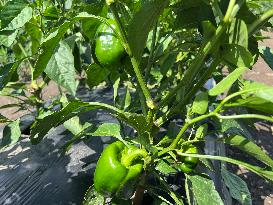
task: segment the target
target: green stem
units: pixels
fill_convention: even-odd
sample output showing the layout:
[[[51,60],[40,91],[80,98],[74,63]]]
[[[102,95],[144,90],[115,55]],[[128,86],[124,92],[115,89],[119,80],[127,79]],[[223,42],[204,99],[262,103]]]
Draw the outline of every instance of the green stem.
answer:
[[[223,116],[217,113],[215,113],[214,116],[215,116],[219,119],[223,120],[234,119],[260,119],[273,122],[273,118],[271,117],[266,116],[257,114],[247,114],[235,115],[227,116]]]
[[[133,55],[127,39],[126,33],[119,17],[115,3],[111,3],[110,7],[114,15],[114,17],[118,25],[121,32],[121,36],[123,43],[124,47],[131,59],[131,62],[135,73],[139,84],[142,91],[146,99],[146,103],[149,108],[151,109],[155,109],[156,106],[155,105],[152,99],[151,95],[145,82],[139,67],[139,64],[136,59]]]
[[[159,105],[160,108],[164,107],[176,94],[178,90],[184,86],[189,82],[192,82],[199,70],[202,66],[208,54],[210,54],[212,50],[213,50],[220,39],[230,21],[231,15],[235,5],[236,0],[230,0],[228,8],[223,21],[218,27],[216,31],[214,36],[211,39],[211,40],[206,43],[199,53],[196,58],[187,70],[187,71],[185,75],[179,84],[163,99]]]
[[[211,65],[207,72],[204,73],[199,80],[194,86],[195,87],[187,89],[189,90],[184,99],[177,105],[172,107],[165,115],[165,116],[159,118],[156,122],[157,125],[159,126],[163,124],[170,119],[170,117],[178,113],[182,108],[184,106],[192,99],[199,90],[201,86],[205,84],[205,83],[211,75],[215,70],[220,62],[221,62],[221,58],[216,58],[212,64]]]
[[[249,37],[250,35],[251,37],[254,32],[255,34],[255,30],[256,31],[265,23],[272,17],[273,17],[273,8],[269,10],[260,16],[259,19],[258,19],[251,24],[248,28]]]

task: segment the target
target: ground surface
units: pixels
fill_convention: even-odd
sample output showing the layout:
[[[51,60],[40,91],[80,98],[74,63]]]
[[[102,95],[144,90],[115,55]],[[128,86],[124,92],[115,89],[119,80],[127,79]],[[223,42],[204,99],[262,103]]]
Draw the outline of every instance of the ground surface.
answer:
[[[273,185],[266,182],[255,174],[251,173],[244,169],[233,166],[231,169],[244,179],[247,183],[252,195],[254,205],[273,205]],[[257,123],[257,131],[255,134],[255,142],[259,145],[273,158],[273,124]],[[247,72],[244,76],[245,78],[261,82],[273,86],[273,72],[263,60],[260,58],[251,71]],[[15,119],[25,114],[26,113],[20,112],[16,112],[16,109],[12,108],[4,109],[0,111],[1,114],[10,118],[11,119]],[[58,90],[55,84],[51,82],[49,86],[45,89],[43,94],[45,99],[49,99],[58,94]],[[251,162],[253,162],[248,157],[242,154],[235,149],[229,149],[228,154],[234,155],[234,157],[236,153],[237,159],[245,160]],[[271,33],[265,32],[264,35],[271,37],[260,44],[265,45],[271,47],[273,50],[273,34]],[[0,106],[11,103],[15,103],[13,99],[6,97],[0,97]]]

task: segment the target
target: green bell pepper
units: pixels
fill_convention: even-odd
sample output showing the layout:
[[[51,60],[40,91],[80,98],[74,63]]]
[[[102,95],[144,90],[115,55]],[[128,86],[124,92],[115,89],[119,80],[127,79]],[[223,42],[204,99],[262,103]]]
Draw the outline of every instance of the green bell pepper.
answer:
[[[119,195],[125,191],[130,191],[126,189],[128,189],[136,183],[137,179],[143,171],[143,158],[148,154],[145,150],[132,146],[127,147],[122,142],[118,141],[108,145],[102,153],[98,161],[94,175],[94,185],[96,190],[101,194],[108,197],[115,195]]]
[[[198,162],[198,158],[190,156],[186,156],[182,157],[181,161],[183,162],[178,165],[180,166],[178,166],[181,171],[185,173],[189,173],[193,171],[193,169],[197,166]],[[198,149],[194,146],[190,145],[192,146],[187,147],[186,150],[182,151],[185,153],[194,154],[198,153]]]

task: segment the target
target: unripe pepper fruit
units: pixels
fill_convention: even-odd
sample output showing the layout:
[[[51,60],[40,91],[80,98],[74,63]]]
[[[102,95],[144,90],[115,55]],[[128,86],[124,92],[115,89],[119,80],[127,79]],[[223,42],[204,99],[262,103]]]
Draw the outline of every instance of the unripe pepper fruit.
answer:
[[[180,163],[178,167],[182,172],[187,173],[189,173],[193,171],[193,169],[197,166],[199,159],[197,157],[187,156],[183,156],[181,159],[181,165]],[[183,151],[183,153],[194,154],[198,153],[198,151],[197,147],[190,145],[191,146],[187,147],[185,151]]]
[[[121,194],[123,188],[131,187],[131,184],[134,184],[142,172],[143,170],[143,163],[142,159],[147,155],[146,151],[142,149],[138,149],[137,147],[133,146],[126,147],[122,142],[118,141],[107,146],[101,155],[98,161],[94,175],[94,185],[96,190],[101,194],[108,197]],[[127,192],[128,190],[124,190]]]
[[[111,68],[113,67],[117,67],[121,65],[121,60],[125,55],[126,53],[124,48],[123,47],[121,42],[116,34],[112,29],[116,29],[119,34],[118,26],[116,22],[112,19],[108,19],[107,22],[112,26],[106,25],[108,24],[103,23],[99,26],[96,33],[97,37],[95,43],[95,54],[97,59],[102,66]]]

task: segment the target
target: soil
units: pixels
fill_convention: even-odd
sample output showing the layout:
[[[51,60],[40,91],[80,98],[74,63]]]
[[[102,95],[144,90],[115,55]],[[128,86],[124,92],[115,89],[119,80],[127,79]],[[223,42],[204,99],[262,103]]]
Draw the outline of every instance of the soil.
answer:
[[[245,180],[250,190],[252,197],[254,205],[273,205],[273,187],[272,183],[267,182],[260,177],[240,167],[234,166],[230,166],[231,170],[232,170]],[[255,142],[260,146],[273,158],[273,125],[264,122],[260,122],[256,124],[257,130],[255,133],[254,138]],[[253,80],[267,84],[273,86],[273,72],[271,68],[263,61],[263,59],[259,58],[257,63],[253,67],[253,69],[249,71],[244,74],[244,78]],[[43,92],[43,99],[49,99],[59,94],[56,84],[54,82],[50,82],[49,86],[46,87]],[[1,109],[0,114],[1,114],[11,119],[16,119],[22,116],[27,112],[17,112],[17,108],[8,108],[6,109]],[[227,150],[227,154],[232,156],[236,156],[236,159],[249,162],[253,164],[258,163],[252,159],[233,148]],[[273,49],[273,33],[263,32],[263,35],[270,37],[259,44],[261,45],[267,46]],[[0,97],[0,106],[12,103],[16,103],[16,100],[8,97]],[[2,123],[0,126],[4,126]],[[236,204],[236,202],[233,203]]]

